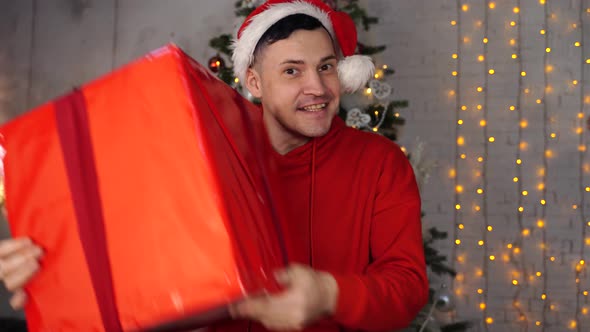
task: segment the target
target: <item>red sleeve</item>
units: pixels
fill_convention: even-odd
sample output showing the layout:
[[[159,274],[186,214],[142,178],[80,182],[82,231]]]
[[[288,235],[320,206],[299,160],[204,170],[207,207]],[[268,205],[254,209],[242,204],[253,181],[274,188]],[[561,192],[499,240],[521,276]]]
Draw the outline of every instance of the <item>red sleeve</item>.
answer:
[[[385,159],[378,182],[372,219],[370,246],[372,262],[363,275],[334,275],[339,288],[339,292],[334,319],[349,328],[373,331],[398,329],[407,327],[427,302],[429,290],[423,248],[421,222],[421,202],[413,170],[407,158],[397,146],[393,153],[389,154]]]

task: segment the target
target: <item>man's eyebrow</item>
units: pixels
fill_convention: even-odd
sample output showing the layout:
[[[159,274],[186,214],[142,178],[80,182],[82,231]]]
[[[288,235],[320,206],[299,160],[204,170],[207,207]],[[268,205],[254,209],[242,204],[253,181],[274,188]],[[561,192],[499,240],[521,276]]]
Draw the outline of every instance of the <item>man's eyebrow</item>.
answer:
[[[333,60],[337,59],[335,55],[331,54],[333,55],[329,55],[325,57],[324,57],[319,61],[321,62],[325,62],[329,60]]]
[[[300,65],[306,63],[302,60],[288,59],[280,63],[280,65],[287,64],[298,64]]]
[[[300,65],[305,64],[305,61],[301,60],[291,59],[287,59],[280,63],[280,65],[289,64],[295,64]],[[337,59],[335,55],[332,54],[324,57],[319,61],[321,62],[325,62],[329,60]]]

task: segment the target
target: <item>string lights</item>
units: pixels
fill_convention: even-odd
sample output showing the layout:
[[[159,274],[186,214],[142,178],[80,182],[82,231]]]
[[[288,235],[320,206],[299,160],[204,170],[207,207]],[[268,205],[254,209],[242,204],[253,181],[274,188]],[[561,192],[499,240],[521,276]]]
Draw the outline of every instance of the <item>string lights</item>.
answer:
[[[586,95],[584,71],[590,62],[584,50],[584,18],[590,15],[590,9],[583,5],[585,0],[571,0],[579,6],[578,17],[572,20],[565,14],[576,9],[555,0],[540,0],[532,1],[456,0],[456,14],[449,22],[456,35],[457,50],[450,55],[451,73],[455,88],[449,94],[455,105],[455,159],[449,174],[454,186],[454,221],[452,259],[458,274],[451,286],[473,318],[473,311],[479,312],[483,331],[500,331],[505,326],[518,327],[523,331],[570,330],[583,331],[590,308],[588,304],[589,291],[585,287],[586,272],[585,247],[590,245],[590,236],[586,228],[590,226],[585,211],[585,196],[590,194],[590,185],[586,183],[585,174],[590,173],[590,163],[585,162],[587,146],[583,130],[586,118],[585,105],[590,104],[590,95]],[[548,175],[558,172],[558,167],[549,169],[562,153],[559,138],[563,136],[557,121],[568,117],[557,107],[562,101],[564,85],[557,79],[569,73],[573,77],[565,84],[570,87],[569,93],[579,94],[579,108],[575,108],[575,147],[579,162],[579,201],[570,204],[575,217],[581,224],[579,251],[574,252],[573,240],[571,255],[559,249],[551,232],[561,227],[554,213],[561,213],[564,204],[557,196],[560,180]],[[507,175],[515,187],[514,212],[507,213],[509,225],[519,232],[494,234],[495,225],[504,232],[505,226],[497,224],[494,212],[489,210],[491,204],[495,206],[494,175],[496,146],[503,143],[502,136],[494,129],[507,123],[506,118],[514,122],[514,135],[508,134],[509,145],[514,144],[515,159],[510,158],[514,172]],[[565,273],[575,276],[576,294],[575,309],[561,300],[566,297],[562,290],[556,292],[551,285]],[[580,55],[580,72],[561,68],[560,57],[564,56],[563,46]],[[511,80],[518,86],[513,100],[498,98],[491,88]],[[576,41],[566,43],[562,29],[566,24],[568,33],[580,34]],[[498,289],[505,293],[508,286],[512,295],[510,304],[501,301],[505,294],[493,294]],[[505,270],[507,287],[493,277]],[[499,33],[497,24],[503,17],[506,33]],[[500,43],[505,43],[506,54],[498,53]],[[573,266],[573,272],[563,272],[562,266]]]
[[[579,80],[575,79],[571,82],[573,86],[579,85],[579,110],[577,116],[577,128],[576,133],[579,137],[578,141],[579,161],[579,188],[580,208],[578,209],[581,228],[580,255],[580,260],[576,265],[575,271],[576,295],[575,319],[570,327],[576,328],[578,332],[581,332],[581,316],[588,315],[588,307],[582,305],[582,300],[587,303],[586,299],[581,299],[587,297],[588,292],[583,289],[580,280],[586,269],[585,258],[585,248],[590,242],[586,240],[587,229],[590,225],[586,218],[585,209],[585,197],[588,188],[585,185],[585,172],[589,171],[585,165],[586,141],[583,132],[585,113],[585,63],[586,55],[585,48],[580,46],[580,42],[576,41],[573,46],[580,49],[580,61]],[[580,40],[583,41],[585,36],[584,29],[584,10],[583,1],[580,0],[578,10],[578,21],[572,24],[573,30],[579,29]]]
[[[516,5],[512,11],[515,18],[511,20],[509,25],[516,28],[516,36],[519,42],[510,43],[514,49],[510,57],[518,62],[518,67],[516,75],[518,83],[516,102],[516,106],[512,105],[508,108],[509,112],[517,111],[517,142],[516,147],[515,174],[512,181],[516,184],[517,208],[515,211],[518,228],[514,242],[507,245],[509,260],[514,267],[522,272],[521,283],[517,283],[517,273],[513,271],[513,286],[516,287],[512,300],[512,308],[517,312],[519,321],[523,327],[528,326],[528,319],[521,305],[521,296],[523,288],[527,286],[529,281],[527,277],[526,269],[525,256],[520,254],[520,248],[524,248],[524,241],[528,234],[528,228],[525,228],[523,220],[525,190],[523,189],[522,153],[526,148],[527,144],[523,139],[523,132],[527,127],[528,122],[523,116],[523,102],[522,98],[523,86],[523,81],[526,74],[523,67],[521,42],[522,36],[521,1],[517,0]]]
[[[542,183],[546,183],[548,170],[548,159],[551,155],[549,148],[548,115],[548,105],[547,100],[548,88],[548,64],[549,52],[543,52],[543,83],[542,96],[543,128],[543,150],[541,179]],[[548,310],[553,310],[552,305],[552,298],[548,294],[547,286],[548,280],[547,261],[548,255],[547,234],[546,227],[541,227],[542,272],[542,292],[541,296],[544,302],[543,303],[541,329],[544,332],[547,325],[547,316]],[[544,18],[543,29],[540,30],[540,34],[544,37],[544,49],[546,50],[549,46],[549,35],[545,29],[548,28],[549,4],[543,2],[544,14]],[[542,203],[540,220],[546,220],[546,215],[547,205]],[[543,200],[547,195],[547,189],[545,185],[542,191]]]

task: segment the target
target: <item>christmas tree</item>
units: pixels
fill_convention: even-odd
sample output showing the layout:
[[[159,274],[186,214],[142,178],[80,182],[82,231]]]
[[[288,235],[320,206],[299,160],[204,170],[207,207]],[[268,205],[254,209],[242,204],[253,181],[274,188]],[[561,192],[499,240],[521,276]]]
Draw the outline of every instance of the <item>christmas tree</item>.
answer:
[[[398,139],[399,129],[406,122],[398,110],[408,108],[408,101],[395,99],[393,95],[393,90],[388,81],[396,72],[386,64],[376,65],[376,71],[374,77],[363,90],[351,96],[344,98],[339,114],[346,122],[348,126],[382,135],[394,141]],[[453,300],[452,295],[444,286],[436,285],[430,285],[430,301],[410,326],[410,330],[436,332],[465,331],[469,326],[469,322],[457,322],[445,325],[438,324],[432,315],[435,310],[448,311],[453,309]],[[235,77],[231,63],[231,46],[232,34],[223,34],[210,40],[210,47],[216,50],[217,54],[210,59],[208,63],[210,70],[216,74],[220,79],[245,94],[238,79]],[[447,233],[441,232],[434,227],[424,232],[424,247],[427,265],[430,273],[440,276],[454,277],[456,272],[446,264],[446,256],[441,254],[435,247],[435,242],[447,239]],[[368,15],[367,11],[359,4],[359,0],[324,0],[324,2],[333,8],[348,13],[355,22],[359,31],[369,31],[371,27],[379,22],[379,18]],[[265,1],[259,0],[240,0],[235,3],[235,15],[240,18],[245,18],[258,6]],[[387,48],[382,45],[373,46],[358,42],[357,53],[372,56],[383,52]],[[416,170],[418,161],[414,161],[413,165]],[[417,176],[422,172],[416,171]],[[408,155],[411,161],[413,156]]]

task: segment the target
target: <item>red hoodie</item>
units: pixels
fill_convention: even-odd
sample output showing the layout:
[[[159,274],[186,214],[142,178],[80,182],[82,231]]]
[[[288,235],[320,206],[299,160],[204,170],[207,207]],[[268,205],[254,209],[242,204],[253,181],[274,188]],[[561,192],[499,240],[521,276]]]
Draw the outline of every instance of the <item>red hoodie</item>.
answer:
[[[314,269],[332,273],[340,287],[335,315],[310,327],[304,331],[389,331],[406,327],[428,300],[428,286],[422,240],[420,198],[413,171],[407,158],[397,145],[384,137],[347,127],[341,119],[336,117],[328,134],[313,140],[283,156],[278,154],[286,210],[285,231],[292,262],[311,265]],[[215,331],[263,331],[257,324],[234,323],[220,328]]]

